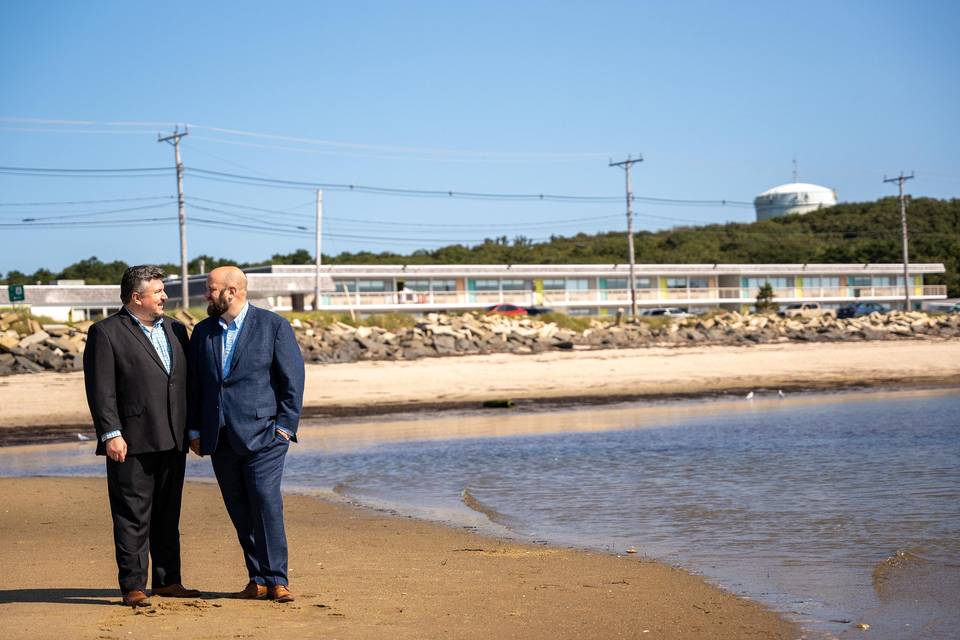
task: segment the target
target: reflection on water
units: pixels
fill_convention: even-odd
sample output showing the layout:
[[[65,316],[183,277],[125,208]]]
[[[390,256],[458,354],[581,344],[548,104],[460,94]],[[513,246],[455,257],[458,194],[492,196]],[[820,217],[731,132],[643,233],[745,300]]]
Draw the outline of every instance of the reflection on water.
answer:
[[[813,631],[842,635],[860,633],[852,624],[869,622],[871,638],[955,638],[960,619],[955,606],[960,584],[960,393],[952,392],[813,395],[778,400],[681,402],[550,413],[464,415],[305,427],[287,462],[287,488],[333,491],[368,504],[512,533],[518,536],[619,552],[634,546],[641,554],[688,567],[739,593],[746,594],[799,618]],[[0,451],[0,474],[103,473],[89,446],[68,445]],[[208,461],[192,461],[188,474],[210,476]]]

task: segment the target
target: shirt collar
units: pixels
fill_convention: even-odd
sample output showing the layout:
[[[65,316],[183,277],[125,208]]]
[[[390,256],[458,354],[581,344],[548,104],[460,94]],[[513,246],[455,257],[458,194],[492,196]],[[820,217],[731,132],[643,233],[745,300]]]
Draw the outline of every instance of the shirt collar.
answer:
[[[217,318],[221,327],[226,330],[233,329],[240,330],[247,314],[249,309],[249,302],[245,302],[245,303],[238,315],[233,319],[229,325],[221,318]]]
[[[164,316],[162,316],[153,322],[152,327],[147,327],[125,304],[123,309],[138,325],[148,331],[152,329],[156,329],[162,325],[164,320]]]

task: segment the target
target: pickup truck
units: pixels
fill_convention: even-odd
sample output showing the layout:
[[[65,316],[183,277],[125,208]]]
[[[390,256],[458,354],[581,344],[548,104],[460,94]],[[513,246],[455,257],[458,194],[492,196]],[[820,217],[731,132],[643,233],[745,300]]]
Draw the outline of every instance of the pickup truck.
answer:
[[[806,302],[802,303],[797,303],[789,305],[779,313],[785,318],[804,317],[836,316],[836,312],[831,309],[824,309],[819,302]]]

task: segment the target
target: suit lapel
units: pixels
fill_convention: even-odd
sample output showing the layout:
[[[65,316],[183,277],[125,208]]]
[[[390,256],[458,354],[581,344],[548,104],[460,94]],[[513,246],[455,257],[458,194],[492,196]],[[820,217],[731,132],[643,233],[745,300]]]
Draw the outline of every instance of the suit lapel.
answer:
[[[162,362],[153,345],[144,333],[137,321],[130,313],[124,310],[121,315],[126,316],[123,323],[126,327],[142,345],[148,354],[161,369],[166,373],[166,370]],[[164,325],[168,324],[164,321]]]
[[[178,354],[181,353],[180,344],[173,332],[172,327],[172,323],[165,318],[162,326],[167,339],[170,350],[171,367],[170,374],[171,376],[176,369],[178,364]]]
[[[223,330],[218,321],[215,321],[213,330],[208,334],[207,338],[210,342],[210,353],[212,353],[215,361],[214,364],[218,379],[222,384],[222,336]]]
[[[258,317],[257,310],[253,305],[249,305],[246,317],[240,330],[233,347],[230,366],[231,372],[236,369],[246,346],[252,339],[253,332],[256,330],[257,318]]]

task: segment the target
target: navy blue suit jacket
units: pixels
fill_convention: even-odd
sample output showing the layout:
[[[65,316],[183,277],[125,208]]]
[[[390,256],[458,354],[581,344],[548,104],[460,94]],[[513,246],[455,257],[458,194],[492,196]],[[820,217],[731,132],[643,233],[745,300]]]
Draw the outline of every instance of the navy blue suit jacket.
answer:
[[[221,425],[232,449],[239,454],[256,452],[273,443],[275,436],[275,425],[280,425],[292,433],[294,442],[301,413],[305,374],[303,358],[289,321],[274,313],[251,305],[234,345],[229,375],[223,380],[221,363],[222,345],[222,328],[216,318],[210,317],[196,325],[190,341],[190,361],[189,428],[200,430],[200,454],[209,455],[216,451]]]

